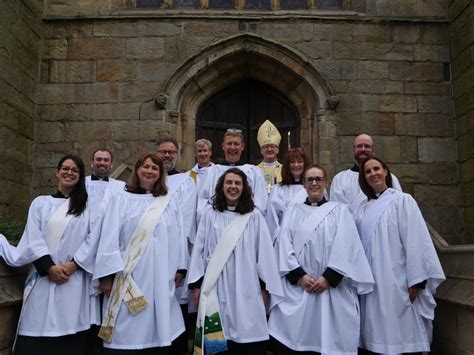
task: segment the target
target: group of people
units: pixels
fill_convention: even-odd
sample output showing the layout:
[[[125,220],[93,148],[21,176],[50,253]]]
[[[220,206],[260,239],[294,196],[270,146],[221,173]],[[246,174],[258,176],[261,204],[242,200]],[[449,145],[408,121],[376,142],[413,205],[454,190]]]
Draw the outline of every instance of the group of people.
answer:
[[[337,354],[397,354],[430,351],[435,302],[433,296],[444,275],[424,220],[414,199],[401,191],[400,185],[385,163],[374,156],[374,143],[366,133],[356,137],[352,148],[355,160],[354,167],[335,176],[331,185],[324,167],[312,164],[302,148],[288,149],[282,164],[276,161],[281,136],[273,124],[267,120],[259,130],[258,139],[264,159],[260,167],[240,162],[245,143],[241,130],[227,129],[222,144],[226,164],[212,164],[212,143],[205,139],[197,140],[194,147],[197,163],[190,171],[180,172],[175,168],[180,145],[172,138],[158,139],[156,152],[139,157],[128,184],[110,178],[113,154],[105,148],[94,151],[91,161],[92,175],[86,177],[84,163],[77,155],[65,155],[56,166],[58,189],[53,195],[37,197],[31,204],[24,233],[16,248],[0,237],[0,254],[11,267],[32,264],[26,283],[14,354],[179,354],[187,351],[188,312],[195,314],[194,354],[213,353],[263,355],[269,350],[278,355],[306,353]]]

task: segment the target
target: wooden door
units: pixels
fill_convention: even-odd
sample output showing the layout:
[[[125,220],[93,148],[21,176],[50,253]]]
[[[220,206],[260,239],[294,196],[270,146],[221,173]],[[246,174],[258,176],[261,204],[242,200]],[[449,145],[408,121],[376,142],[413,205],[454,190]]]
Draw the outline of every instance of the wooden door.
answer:
[[[278,129],[283,138],[280,144],[279,162],[283,160],[284,155],[288,149],[288,132],[291,132],[291,147],[300,147],[299,118],[297,110],[290,101],[279,92],[263,83],[252,79],[246,79],[229,86],[204,102],[198,110],[196,130],[196,139],[205,138],[210,140],[213,144],[213,161],[219,163],[223,162],[223,155],[221,144],[224,133],[229,128],[241,129],[246,140],[246,148],[242,157],[242,161],[257,165],[261,160],[260,148],[257,141],[257,133],[261,124],[268,118]]]

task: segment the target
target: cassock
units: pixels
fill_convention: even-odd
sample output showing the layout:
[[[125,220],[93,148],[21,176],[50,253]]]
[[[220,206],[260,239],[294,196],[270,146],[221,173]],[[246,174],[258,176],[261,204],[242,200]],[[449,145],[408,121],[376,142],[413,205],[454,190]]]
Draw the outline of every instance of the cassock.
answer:
[[[360,188],[358,179],[359,175],[359,169],[356,165],[350,169],[345,170],[335,175],[331,183],[330,192],[329,196],[331,201],[340,202],[350,205],[358,196],[362,192]],[[393,188],[397,190],[402,191],[402,189],[398,179],[394,174],[391,174],[393,186]]]
[[[358,296],[372,291],[374,283],[373,277],[362,247],[353,218],[345,205],[338,203],[328,202],[318,206],[313,206],[302,203],[292,206],[285,215],[280,231],[277,248],[280,272],[284,279],[283,284],[285,300],[274,308],[271,312],[269,320],[270,335],[292,350],[318,352],[330,354],[357,354],[359,335],[359,315]],[[298,279],[306,273],[316,280],[323,275],[331,285],[321,294],[309,293],[297,284]]]
[[[445,278],[427,227],[415,200],[408,194],[389,188],[382,193],[379,198],[363,202],[354,212],[362,243],[374,276],[376,286],[374,292],[361,296],[361,347],[377,353],[396,353],[430,351],[432,324],[436,304],[433,295],[437,287]],[[417,285],[423,287],[413,303],[410,302],[408,288]]]
[[[282,288],[272,244],[264,218],[256,208],[252,214],[242,234],[217,281],[216,287],[225,339],[240,343],[247,343],[263,341],[269,339],[265,307],[262,297],[261,284],[271,295],[271,306],[279,302],[282,296]],[[222,232],[233,220],[237,214],[230,211],[219,212],[208,206],[200,222],[191,258],[188,279],[188,283],[192,285],[199,282],[204,276],[207,266]]]
[[[248,179],[248,183],[252,190],[253,199],[256,207],[264,214],[267,206],[268,194],[266,190],[262,172],[258,167],[250,164],[246,164],[237,166],[223,165],[215,164],[206,169],[205,177],[203,182],[198,188],[197,222],[199,223],[201,215],[215,193],[215,188],[220,177],[229,169],[233,167],[241,169],[246,175]]]
[[[90,289],[93,264],[92,260],[86,256],[90,247],[90,212],[88,208],[79,216],[71,216],[58,242],[57,247],[50,251],[44,236],[46,227],[51,217],[61,206],[66,205],[66,212],[70,202],[59,192],[51,196],[40,196],[34,199],[30,207],[26,226],[22,237],[17,247],[13,247],[2,237],[0,241],[0,254],[10,266],[17,267],[33,262],[37,268],[31,270],[27,281],[28,285],[38,275],[32,289],[23,305],[19,322],[18,334],[27,338],[18,337],[17,346],[17,353],[25,354],[37,351],[47,351],[51,353],[61,352],[61,345],[54,344],[50,351],[48,347],[48,337],[61,337],[78,333],[90,328],[91,324],[99,319],[93,319],[91,312],[91,302]],[[63,264],[74,260],[80,267],[70,275],[68,281],[62,284],[56,284],[48,278],[47,267],[57,264]],[[55,342],[65,346],[64,351],[70,346],[77,346],[81,347],[86,339],[82,337],[77,342],[70,335],[65,342],[56,338]],[[81,349],[75,349],[79,354]]]
[[[183,227],[182,215],[176,199],[171,198],[166,208],[157,222],[151,237],[142,254],[138,263],[133,272],[133,280],[148,301],[148,305],[136,315],[131,315],[124,302],[121,303],[111,343],[104,342],[104,347],[111,349],[124,349],[128,350],[170,346],[172,341],[185,331],[181,310],[175,292],[175,275],[178,270],[187,269],[187,244]],[[94,273],[94,279],[116,274],[124,269],[123,256],[140,219],[156,197],[142,190],[135,193],[120,191],[111,198],[107,207],[102,223],[100,240]],[[106,315],[109,298],[104,296],[104,306],[103,311]]]
[[[278,184],[273,186],[272,191],[269,197],[268,202],[267,209],[265,217],[270,234],[274,243],[278,233],[278,229],[285,213],[289,207],[295,204],[304,202],[307,198],[307,194],[302,184],[298,184],[284,185]]]

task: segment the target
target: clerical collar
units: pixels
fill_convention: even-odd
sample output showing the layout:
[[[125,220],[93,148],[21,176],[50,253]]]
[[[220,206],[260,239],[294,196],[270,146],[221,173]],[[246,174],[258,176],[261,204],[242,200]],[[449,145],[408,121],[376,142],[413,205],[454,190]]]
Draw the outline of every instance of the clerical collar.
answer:
[[[324,203],[328,202],[325,198],[324,196],[323,199],[320,201],[316,203],[313,203],[309,202],[309,200],[307,197],[304,203],[307,205],[312,206],[314,207],[323,205]]]
[[[277,161],[275,161],[270,163],[264,162],[262,162],[264,167],[273,168],[277,166]]]
[[[135,194],[149,194],[153,192],[151,191],[147,191],[146,189],[139,187],[132,189],[130,189],[127,185],[126,190],[127,192]]]
[[[230,162],[225,161],[220,165],[229,166],[235,166],[244,165],[240,163],[240,161],[234,163],[230,163]]]
[[[91,174],[91,181],[103,181],[107,182],[109,181],[109,177],[107,176],[103,178],[100,177],[95,175],[96,174]]]
[[[236,210],[237,206],[228,206],[227,204],[226,209],[227,210],[232,212],[236,212]]]
[[[358,168],[360,167],[355,164],[350,170],[355,172],[359,172],[360,169]]]
[[[51,195],[54,198],[68,198],[68,197],[64,195],[61,191],[57,190],[57,192]]]
[[[375,193],[375,198],[377,199],[386,191],[387,191],[388,188],[386,189],[380,193]]]

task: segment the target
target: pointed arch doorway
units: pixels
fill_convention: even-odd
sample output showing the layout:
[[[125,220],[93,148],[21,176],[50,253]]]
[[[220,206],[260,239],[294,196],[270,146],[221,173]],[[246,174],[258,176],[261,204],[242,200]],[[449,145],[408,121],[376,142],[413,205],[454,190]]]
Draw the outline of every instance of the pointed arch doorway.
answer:
[[[246,142],[246,148],[240,161],[252,164],[258,164],[261,160],[260,148],[257,141],[257,133],[261,124],[268,118],[278,129],[282,137],[278,158],[281,162],[288,149],[288,132],[290,132],[291,147],[300,146],[300,120],[297,108],[280,92],[260,81],[252,79],[244,79],[228,86],[205,101],[198,109],[196,127],[196,138],[207,138],[213,143],[213,160],[218,163],[222,163],[224,159],[222,150],[220,147],[224,133],[229,128],[237,128],[243,131]]]

